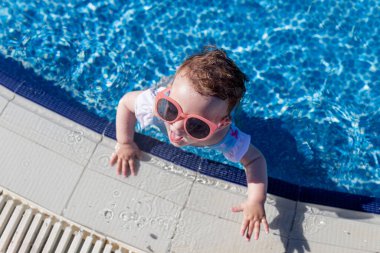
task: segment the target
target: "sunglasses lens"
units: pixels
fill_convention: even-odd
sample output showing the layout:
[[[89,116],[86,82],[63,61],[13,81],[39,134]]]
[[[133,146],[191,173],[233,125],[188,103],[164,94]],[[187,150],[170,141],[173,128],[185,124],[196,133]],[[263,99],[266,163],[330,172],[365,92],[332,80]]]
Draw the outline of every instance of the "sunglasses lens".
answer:
[[[186,129],[189,134],[193,137],[198,139],[202,139],[208,136],[210,132],[210,128],[207,123],[206,123],[199,119],[195,118],[188,118],[187,122],[186,123]]]
[[[169,101],[165,99],[160,99],[157,103],[157,111],[160,117],[165,120],[168,121],[172,121],[176,119],[178,115],[178,111],[175,105]]]

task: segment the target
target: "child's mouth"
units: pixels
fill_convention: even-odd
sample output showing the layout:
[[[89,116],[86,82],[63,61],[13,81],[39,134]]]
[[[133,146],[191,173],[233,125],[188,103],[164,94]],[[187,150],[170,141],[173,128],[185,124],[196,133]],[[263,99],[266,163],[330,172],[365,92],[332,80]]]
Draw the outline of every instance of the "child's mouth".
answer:
[[[172,131],[170,131],[169,137],[171,142],[175,143],[179,143],[181,140],[182,142],[183,136],[179,136],[177,135]]]

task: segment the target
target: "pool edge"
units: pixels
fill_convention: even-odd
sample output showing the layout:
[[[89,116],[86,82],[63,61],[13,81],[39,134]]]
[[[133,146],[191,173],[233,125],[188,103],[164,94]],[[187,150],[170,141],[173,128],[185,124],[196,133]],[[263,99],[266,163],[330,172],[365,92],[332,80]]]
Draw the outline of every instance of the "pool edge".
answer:
[[[35,75],[31,69],[24,69],[20,63],[12,59],[1,56],[0,61],[0,85],[21,96],[96,132],[116,140],[115,124],[87,110],[85,107],[66,94],[68,93],[60,88],[52,85],[54,82],[47,81]],[[268,193],[292,200],[364,212],[369,213],[380,214],[380,198],[357,195],[346,193],[313,188],[295,185],[281,180],[269,177],[268,189]],[[142,150],[176,164],[208,176],[223,180],[240,185],[246,186],[246,178],[243,170],[217,162],[202,158],[196,155],[182,150],[171,145],[141,134],[136,133],[135,138],[136,142]],[[41,83],[47,85],[41,87]]]

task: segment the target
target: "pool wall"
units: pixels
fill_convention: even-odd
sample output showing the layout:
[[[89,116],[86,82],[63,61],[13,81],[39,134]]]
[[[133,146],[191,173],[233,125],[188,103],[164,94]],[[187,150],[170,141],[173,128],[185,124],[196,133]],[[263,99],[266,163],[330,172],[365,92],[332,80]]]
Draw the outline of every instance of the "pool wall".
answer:
[[[74,99],[70,97],[66,91],[54,85],[54,83],[46,80],[38,76],[30,69],[25,69],[22,64],[11,59],[0,56],[0,84],[10,90],[23,97],[76,122],[96,132],[111,138],[116,139],[115,126],[115,122],[109,122],[108,119],[103,118],[90,111],[83,105]],[[269,177],[268,181],[268,193],[287,198],[292,200],[364,212],[371,213],[380,214],[380,198],[376,198],[307,187],[295,185],[281,180]],[[244,171],[238,168],[202,158],[194,154],[182,150],[171,145],[141,134],[135,133],[135,140],[139,147],[144,151],[191,170],[199,172],[205,175],[220,179],[244,186],[246,186],[246,179]]]

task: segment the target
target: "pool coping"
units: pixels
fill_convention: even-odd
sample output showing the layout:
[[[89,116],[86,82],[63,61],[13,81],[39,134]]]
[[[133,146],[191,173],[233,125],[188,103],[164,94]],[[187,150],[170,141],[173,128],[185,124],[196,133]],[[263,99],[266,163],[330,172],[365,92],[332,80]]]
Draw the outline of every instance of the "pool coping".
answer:
[[[98,133],[116,140],[115,123],[99,116],[89,111],[86,107],[67,95],[67,91],[53,85],[53,81],[48,81],[36,75],[32,69],[25,69],[20,62],[0,56],[0,85],[25,98],[67,118]],[[326,190],[296,185],[270,177],[268,179],[268,193],[292,200],[333,207],[369,213],[380,214],[380,198],[364,196],[347,193]],[[223,180],[240,185],[246,186],[246,181],[245,172],[239,168],[202,158],[196,155],[182,150],[171,145],[141,134],[135,133],[135,140],[141,150],[193,171],[200,172],[201,174]]]

